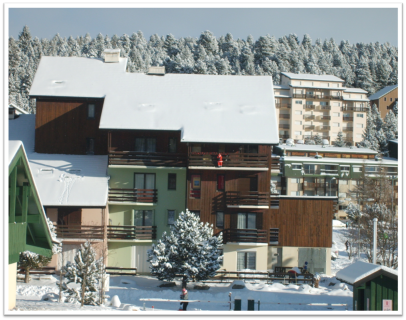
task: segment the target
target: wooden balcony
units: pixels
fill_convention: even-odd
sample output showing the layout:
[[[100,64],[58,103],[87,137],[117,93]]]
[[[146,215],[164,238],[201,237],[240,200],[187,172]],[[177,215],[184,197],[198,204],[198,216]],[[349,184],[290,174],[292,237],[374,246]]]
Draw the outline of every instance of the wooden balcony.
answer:
[[[156,226],[118,226],[108,225],[107,228],[107,236],[108,240],[156,240]]]
[[[290,128],[290,124],[279,124],[279,128],[284,129],[289,129]]]
[[[343,121],[353,121],[354,118],[352,117],[347,117],[343,116]]]
[[[66,239],[103,239],[104,233],[104,226],[98,226],[78,225],[56,225],[56,232],[57,238]]]
[[[291,104],[283,103],[277,103],[276,102],[275,107],[279,109],[280,108],[291,108]]]
[[[279,114],[279,118],[282,119],[290,119],[290,114]]]
[[[124,202],[137,203],[135,202],[144,203],[155,203],[158,201],[157,196],[157,189],[129,189],[109,188],[109,194],[108,198],[109,202]]]
[[[352,132],[353,131],[353,127],[343,127],[343,131],[346,132]]]
[[[124,151],[110,151],[108,157],[109,165],[127,165],[142,166],[177,167],[186,167],[186,155],[177,153],[160,153],[156,152],[150,153],[146,152]]]
[[[267,154],[247,153],[242,153],[230,154],[222,153],[223,161],[223,167],[227,168],[232,167],[250,167],[267,168],[269,164],[268,165],[269,158]],[[217,159],[218,153],[191,153],[189,157],[189,166],[213,167],[217,167]]]
[[[266,230],[254,229],[225,229],[223,232],[223,243],[233,242],[258,243],[266,243],[267,241],[267,232]]]
[[[244,192],[236,191],[226,191],[226,203],[227,207],[244,208],[253,208],[264,207],[269,208],[270,202],[270,192],[266,192],[248,191]]]

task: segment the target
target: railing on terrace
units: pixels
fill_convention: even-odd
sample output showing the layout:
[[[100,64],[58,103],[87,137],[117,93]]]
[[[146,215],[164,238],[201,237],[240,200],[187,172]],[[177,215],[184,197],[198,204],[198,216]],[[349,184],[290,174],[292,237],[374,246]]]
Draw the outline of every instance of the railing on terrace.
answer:
[[[313,125],[303,125],[303,129],[306,130],[314,130],[315,128],[315,126]]]
[[[316,106],[314,105],[309,105],[307,104],[303,106],[303,109],[315,109]]]
[[[349,117],[343,116],[343,121],[353,121],[354,118],[353,117]]]
[[[367,108],[363,107],[359,107],[347,106],[343,106],[342,108],[341,106],[341,111],[348,111],[363,112],[367,112],[368,110]]]
[[[322,169],[324,168],[320,169],[320,173],[323,174],[338,174],[338,169]]]
[[[57,238],[65,239],[69,238],[72,239],[103,239],[104,233],[104,226],[98,226],[78,225],[56,225],[56,232]]]
[[[279,124],[279,128],[285,129],[289,129],[290,127],[290,125],[288,124]]]
[[[327,105],[321,105],[320,108],[322,110],[331,110],[331,106]]]
[[[154,152],[150,153],[146,152],[124,151],[110,151],[108,157],[109,161],[109,165],[132,165],[155,166],[184,167],[186,166],[186,155],[177,153],[166,153]]]
[[[277,103],[275,104],[276,108],[291,108],[291,104],[284,103],[286,104],[281,103]]]
[[[304,118],[306,120],[314,120],[315,119],[315,115],[304,115],[303,119]]]
[[[325,115],[321,116],[319,116],[319,120],[331,120],[331,116]]]
[[[290,119],[290,114],[279,114],[279,118],[282,119]]]
[[[301,94],[293,93],[293,98],[306,98],[306,94]]]
[[[234,191],[226,191],[226,205],[229,206],[265,206],[269,207],[270,201],[270,192],[247,191],[246,192]]]
[[[267,241],[267,234],[266,230],[254,229],[225,229],[223,232],[223,243],[234,242],[243,242],[262,243],[266,243]]]
[[[131,189],[109,188],[109,195],[108,199],[112,202],[131,202],[152,203],[156,203],[158,199],[157,198],[157,189]]]
[[[343,100],[343,96],[331,95],[327,95],[323,98],[327,99],[334,100]]]
[[[267,168],[269,164],[268,163],[269,157],[267,154],[247,153],[241,153],[231,154],[221,153],[223,160],[223,167],[256,167]],[[217,167],[217,159],[218,153],[191,153],[189,157],[189,166],[210,166]]]
[[[156,240],[156,226],[128,226],[108,225],[107,228],[107,238],[110,240]]]
[[[343,131],[346,132],[348,132],[353,131],[353,127],[343,127]]]
[[[325,184],[323,183],[305,182],[304,183],[304,189],[309,189],[320,188],[324,188],[325,186]]]
[[[282,139],[289,139],[289,135],[288,134],[286,135],[279,135],[279,138]]]
[[[327,131],[325,130],[329,130],[332,128],[329,126],[320,126],[319,125],[318,130]]]

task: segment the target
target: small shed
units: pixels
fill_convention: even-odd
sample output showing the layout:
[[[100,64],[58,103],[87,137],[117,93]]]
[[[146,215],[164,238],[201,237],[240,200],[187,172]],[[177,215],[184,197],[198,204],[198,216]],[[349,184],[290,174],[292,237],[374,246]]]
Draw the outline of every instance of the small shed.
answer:
[[[398,311],[398,271],[384,266],[358,261],[336,273],[336,278],[353,286],[353,310],[383,311],[383,305],[389,305],[393,311]]]

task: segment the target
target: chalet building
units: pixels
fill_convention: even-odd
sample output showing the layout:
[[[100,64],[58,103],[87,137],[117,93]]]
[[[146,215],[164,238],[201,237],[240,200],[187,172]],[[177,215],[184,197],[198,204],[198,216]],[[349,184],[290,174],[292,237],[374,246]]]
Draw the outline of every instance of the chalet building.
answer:
[[[398,100],[398,85],[394,85],[390,86],[387,86],[367,98],[370,100],[370,106],[376,105],[379,111],[382,118],[382,120],[391,109],[393,112],[393,108],[395,104]]]
[[[339,219],[346,219],[345,209],[350,202],[362,205],[362,196],[354,192],[364,176],[379,177],[383,174],[387,178],[392,180],[393,188],[387,192],[392,192],[394,208],[397,209],[398,195],[398,160],[393,158],[386,158],[380,159],[377,152],[366,148],[346,147],[294,144],[282,144],[274,148],[274,152],[280,156],[282,175],[272,175],[272,183],[277,192],[282,195],[293,196],[338,196],[339,202],[338,212],[334,216]]]
[[[327,139],[330,143],[336,139],[338,132],[342,131],[346,140],[353,145],[362,140],[362,134],[366,124],[366,113],[369,106],[368,104],[367,91],[356,88],[349,88],[343,87],[344,80],[331,75],[298,74],[281,72],[281,85],[274,85],[274,90],[276,111],[276,115],[279,120],[279,137],[284,143],[287,139],[304,140],[317,134],[323,139]]]
[[[7,309],[8,311],[16,307],[17,276],[17,264],[19,260],[20,253],[28,250],[35,253],[48,257],[52,257],[52,249],[53,243],[58,241],[52,239],[45,213],[28,161],[24,147],[21,141],[13,140],[9,140],[9,174],[8,178],[9,198],[8,229],[8,269],[5,276]]]
[[[148,74],[126,73],[127,59],[119,57],[119,50],[108,50],[104,60],[74,57],[42,57],[29,96],[36,100],[35,135],[35,157],[82,157],[82,171],[106,160],[104,173],[82,172],[83,180],[94,177],[108,180],[108,189],[94,191],[81,189],[83,198],[93,198],[98,192],[106,196],[108,265],[112,267],[137,267],[140,273],[148,273],[147,251],[186,208],[198,215],[202,222],[213,224],[215,234],[223,233],[223,268],[230,270],[253,269],[264,270],[279,266],[295,266],[306,261],[310,262],[310,270],[330,273],[330,253],[332,237],[331,217],[337,197],[315,198],[280,196],[272,191],[270,184],[271,176],[279,174],[279,156],[272,152],[279,141],[271,77],[228,76],[167,74],[159,67],[152,67]],[[71,186],[70,193],[75,189],[78,180]]]
[[[49,265],[58,269],[68,261],[73,262],[74,257],[81,244],[88,240],[92,243],[98,258],[102,255],[107,245],[107,227],[108,215],[107,198],[108,192],[107,155],[92,156],[88,155],[46,154],[34,152],[35,123],[36,115],[28,114],[9,121],[9,139],[18,139],[23,141],[26,148],[29,165],[38,190],[39,196],[47,215],[56,227],[57,238],[61,240],[63,248],[62,262],[56,254]]]

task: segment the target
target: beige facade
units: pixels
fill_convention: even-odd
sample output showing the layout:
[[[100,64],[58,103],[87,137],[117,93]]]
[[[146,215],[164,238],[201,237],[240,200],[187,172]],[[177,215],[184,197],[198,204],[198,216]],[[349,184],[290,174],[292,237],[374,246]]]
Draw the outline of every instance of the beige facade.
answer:
[[[8,292],[7,296],[8,302],[8,310],[14,309],[16,305],[16,301],[17,281],[17,263],[13,263],[8,265]]]
[[[343,87],[343,80],[333,76],[303,75],[303,79],[299,79],[301,75],[286,73],[281,73],[281,85],[274,85],[274,92],[276,107],[276,115],[279,120],[279,137],[284,141],[289,138],[295,140],[304,140],[308,137],[314,136],[317,134],[323,139],[327,139],[330,143],[336,140],[339,132],[341,131],[345,139],[353,145],[362,140],[362,133],[365,127],[366,121],[366,115],[368,104],[367,92],[361,89]]]
[[[223,265],[221,269],[232,271],[238,270],[237,267],[237,261],[238,253],[247,253],[245,252],[255,253],[255,262],[256,266],[255,269],[264,271],[267,270],[268,258],[268,245],[265,243],[243,243],[239,244],[232,243],[228,244],[223,244]]]

